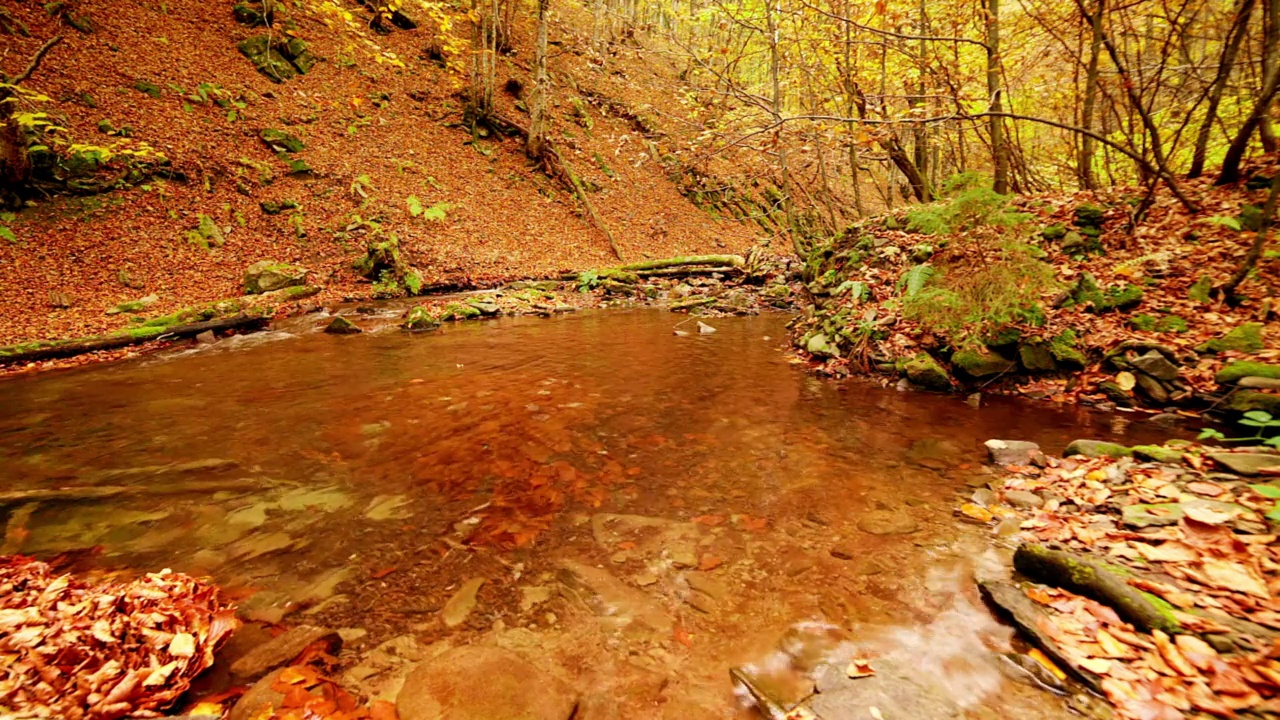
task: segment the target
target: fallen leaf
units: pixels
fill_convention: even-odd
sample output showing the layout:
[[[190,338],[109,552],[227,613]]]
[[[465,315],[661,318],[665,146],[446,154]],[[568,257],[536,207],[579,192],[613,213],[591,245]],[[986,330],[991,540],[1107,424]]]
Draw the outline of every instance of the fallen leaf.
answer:
[[[1133,543],[1135,548],[1146,560],[1158,562],[1191,562],[1199,559],[1199,553],[1193,548],[1183,543],[1174,541],[1164,543],[1160,545],[1151,545],[1144,543]]]
[[[1250,568],[1242,564],[1221,559],[1211,558],[1203,561],[1201,565],[1205,577],[1216,587],[1222,589],[1243,592],[1256,597],[1267,599],[1271,597],[1269,590],[1265,582]]]
[[[854,679],[867,677],[875,675],[875,671],[866,659],[853,659],[846,669],[846,675],[850,678]]]
[[[381,579],[397,571],[397,568],[393,566],[391,567],[386,567],[373,571],[370,577],[373,579]]]
[[[972,519],[982,523],[989,523],[995,518],[990,510],[972,503],[965,503],[959,507],[959,512]]]
[[[1031,658],[1048,670],[1053,676],[1059,680],[1066,680],[1066,673],[1060,668],[1041,651],[1037,648],[1033,648],[1026,654]]]
[[[1098,629],[1096,636],[1098,644],[1102,649],[1104,657],[1118,659],[1130,658],[1134,656],[1133,650],[1104,629]]]
[[[1099,675],[1105,675],[1109,673],[1113,661],[1108,659],[1087,657],[1078,660],[1077,664],[1084,669]]]
[[[1115,382],[1122,389],[1126,391],[1131,391],[1136,385],[1136,377],[1131,373],[1127,371],[1121,371],[1116,375]]]
[[[1220,496],[1225,490],[1223,487],[1214,483],[1201,481],[1194,481],[1186,483],[1186,488],[1189,492],[1212,497]]]
[[[1158,652],[1172,670],[1180,675],[1187,677],[1198,676],[1196,669],[1179,650],[1167,634],[1157,629],[1151,632]]]

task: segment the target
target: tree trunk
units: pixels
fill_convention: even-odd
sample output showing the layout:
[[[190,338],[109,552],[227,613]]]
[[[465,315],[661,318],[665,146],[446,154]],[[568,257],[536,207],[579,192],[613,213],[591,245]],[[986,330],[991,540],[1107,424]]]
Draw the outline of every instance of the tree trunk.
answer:
[[[770,78],[772,89],[772,113],[775,124],[782,121],[782,96],[780,82],[780,65],[779,32],[776,19],[774,2],[779,0],[766,0],[766,18],[770,56]],[[780,192],[788,230],[791,235],[794,250],[802,257],[807,254],[796,227],[790,193],[790,183],[785,142],[778,141],[777,145],[778,149],[778,161],[781,183]],[[776,131],[781,134],[781,125]]]
[[[987,81],[991,113],[1003,113],[999,72],[1000,61],[999,40],[999,0],[988,0],[987,33]],[[989,120],[989,129],[993,158],[993,188],[996,193],[1007,194],[1009,189],[1008,178],[1008,157],[1006,149],[1003,128],[1003,118],[993,115]]]
[[[28,154],[26,138],[15,117],[19,109],[17,86],[31,77],[38,69],[45,56],[62,41],[63,37],[59,35],[49,39],[39,48],[26,68],[15,76],[10,77],[0,72],[0,84],[9,86],[0,88],[0,207],[12,202],[16,205],[20,192],[31,180],[31,166]]]
[[[1199,177],[1203,172],[1209,139],[1228,80],[1234,66],[1236,55],[1248,29],[1248,22],[1256,0],[1240,0],[1227,40],[1222,49],[1216,74],[1210,86],[1206,113],[1198,132],[1194,146],[1192,162],[1186,177],[1191,178]]]
[[[1264,41],[1262,50],[1263,54],[1262,65],[1264,78],[1276,71],[1277,64],[1280,64],[1280,0],[1265,0],[1263,14]],[[1264,150],[1269,153],[1275,152],[1278,146],[1271,123],[1270,114],[1266,113],[1260,120],[1259,130]]]
[[[533,86],[530,101],[530,128],[526,146],[527,156],[538,161],[543,155],[548,125],[547,118],[548,92],[547,60],[548,12],[549,0],[538,0],[537,21],[537,35]]]
[[[1081,127],[1087,130],[1092,130],[1098,87],[1099,62],[1101,49],[1102,19],[1105,9],[1105,0],[1099,0],[1091,24],[1090,57],[1086,77],[1085,95],[1083,101]],[[1079,175],[1082,188],[1091,190],[1097,189],[1098,183],[1094,166],[1095,143],[1093,139],[1086,135],[1081,138]]]
[[[1264,86],[1252,111],[1237,133],[1227,151],[1220,174],[1215,184],[1222,185],[1237,181],[1240,177],[1240,166],[1247,151],[1253,132],[1270,111],[1270,106],[1280,86],[1280,63],[1273,63],[1270,75],[1264,79]]]
[[[928,182],[929,170],[928,128],[922,123],[915,123],[913,127],[913,161],[923,184],[922,202],[928,202],[933,199],[932,190]],[[926,42],[924,38],[928,30],[925,0],[920,0],[918,11],[918,25],[920,38],[918,48],[917,70],[918,74],[917,95],[911,102],[912,107],[920,112],[923,117],[927,91],[925,78],[926,72]]]

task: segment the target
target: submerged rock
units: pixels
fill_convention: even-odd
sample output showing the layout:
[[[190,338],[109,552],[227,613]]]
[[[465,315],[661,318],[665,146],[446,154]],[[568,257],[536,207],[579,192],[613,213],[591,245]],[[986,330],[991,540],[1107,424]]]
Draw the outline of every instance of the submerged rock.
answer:
[[[341,316],[335,316],[328,325],[324,329],[324,333],[344,335],[358,334],[364,331],[352,322]]]
[[[407,676],[396,700],[396,707],[400,720],[569,720],[577,705],[577,699],[570,688],[553,676],[541,670],[511,651],[490,647],[470,646],[450,650],[417,666]]]
[[[909,515],[902,512],[887,510],[873,510],[861,516],[856,523],[857,528],[862,532],[877,536],[910,534],[919,530],[919,523]]]
[[[424,307],[418,306],[411,309],[406,315],[401,325],[402,329],[412,332],[424,332],[437,329],[442,323]]]
[[[662,633],[669,633],[673,625],[671,617],[652,599],[644,593],[627,585],[607,571],[571,560],[562,560],[555,576],[568,593],[609,623],[620,628],[636,623]]]

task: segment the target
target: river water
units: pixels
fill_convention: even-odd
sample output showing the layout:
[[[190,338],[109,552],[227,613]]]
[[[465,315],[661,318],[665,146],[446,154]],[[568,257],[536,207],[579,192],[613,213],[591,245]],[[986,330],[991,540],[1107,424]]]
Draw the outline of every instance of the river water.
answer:
[[[994,437],[1031,440],[1056,453],[1077,436],[1146,443],[1168,435],[1120,416],[1001,398],[971,408],[963,399],[816,378],[788,359],[784,315],[715,319],[715,334],[674,335],[682,316],[635,309],[461,324],[427,335],[404,335],[389,316],[361,320],[372,331],[358,336],[325,336],[315,315],[290,321],[282,330],[85,370],[20,377],[0,382],[0,478],[7,518],[4,552],[58,558],[69,567],[132,571],[164,568],[213,577],[256,623],[311,623],[347,629],[346,663],[386,640],[408,636],[425,646],[495,641],[516,648],[591,699],[579,717],[752,718],[730,683],[728,668],[745,664],[778,697],[807,695],[817,660],[870,651],[928,680],[926,689],[886,679],[887,704],[926,717],[1066,717],[1055,697],[1008,680],[984,649],[1003,649],[1009,635],[981,609],[968,578],[976,566],[992,562],[988,529],[960,523],[951,515],[958,496],[985,481],[983,440]],[[846,703],[824,710],[823,718],[865,717],[869,706]]]

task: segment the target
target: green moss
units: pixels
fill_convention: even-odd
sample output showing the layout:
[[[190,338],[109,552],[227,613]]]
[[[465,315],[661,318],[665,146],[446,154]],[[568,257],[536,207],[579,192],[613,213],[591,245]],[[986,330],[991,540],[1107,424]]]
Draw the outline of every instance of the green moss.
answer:
[[[1033,341],[1022,344],[1018,351],[1020,362],[1023,368],[1030,372],[1051,372],[1057,369],[1057,364],[1048,344],[1038,341]]]
[[[162,88],[153,83],[143,79],[140,79],[134,82],[133,88],[153,98],[160,98],[162,94]]]
[[[1133,452],[1130,448],[1119,444],[1105,441],[1089,440],[1082,439],[1073,441],[1063,452],[1063,457],[1078,455],[1094,458],[1099,457],[1109,457],[1116,458],[1132,456]]]
[[[1093,204],[1086,203],[1077,207],[1074,212],[1074,224],[1081,228],[1092,227],[1100,227],[1103,222],[1104,214],[1104,210]]]
[[[283,300],[287,301],[299,299],[311,296],[317,294],[321,291],[321,287],[310,285],[298,285],[289,287],[276,291]]]
[[[440,326],[440,321],[423,306],[418,306],[411,309],[405,318],[401,326],[404,329],[413,332],[422,332],[432,330]]]
[[[951,364],[972,378],[983,378],[1003,374],[1013,370],[1017,367],[1014,362],[983,346],[973,343],[954,353],[951,358]]]
[[[1263,349],[1264,345],[1262,335],[1263,323],[1245,323],[1233,329],[1224,335],[1209,341],[1199,346],[1197,350],[1204,353],[1214,353],[1227,351],[1250,352],[1255,352]]]
[[[1224,365],[1215,378],[1219,384],[1228,384],[1236,382],[1245,377],[1257,377],[1273,379],[1280,379],[1280,365],[1276,365],[1252,361],[1233,361]]]
[[[1182,453],[1178,451],[1160,446],[1154,445],[1139,445],[1132,448],[1133,455],[1140,460],[1172,464],[1180,464],[1182,461]]]
[[[1151,315],[1141,314],[1129,318],[1128,323],[1133,329],[1141,331],[1154,331],[1156,326],[1157,319]]]
[[[941,391],[950,391],[953,386],[951,378],[939,363],[927,353],[922,352],[901,363],[902,370],[911,381],[926,388]]]
[[[1162,317],[1157,320],[1155,324],[1155,330],[1158,332],[1169,332],[1178,333],[1187,332],[1189,328],[1187,321],[1179,316],[1170,314]]]
[[[1069,328],[1064,330],[1049,341],[1049,349],[1055,360],[1067,366],[1079,369],[1084,367],[1087,363],[1087,359],[1078,346],[1079,341],[1074,330]]]
[[[1202,304],[1207,304],[1211,302],[1210,294],[1212,290],[1213,286],[1212,280],[1206,275],[1202,275],[1188,290],[1188,298]]]
[[[276,201],[271,201],[265,200],[260,203],[260,207],[265,214],[276,215],[286,210],[298,209],[302,206],[296,201],[291,199]]]
[[[1236,391],[1231,394],[1224,406],[1228,410],[1241,413],[1255,411],[1264,411],[1275,417],[1280,417],[1280,396],[1258,391]]]
[[[477,318],[481,316],[480,310],[468,304],[462,303],[450,303],[444,308],[439,317],[440,321],[458,321]]]
[[[1062,239],[1068,231],[1064,224],[1058,223],[1045,227],[1041,233],[1041,237],[1046,240],[1051,241]]]
[[[201,239],[215,246],[220,247],[225,243],[225,237],[222,231],[211,217],[202,213],[199,217],[198,227],[195,231]]]

